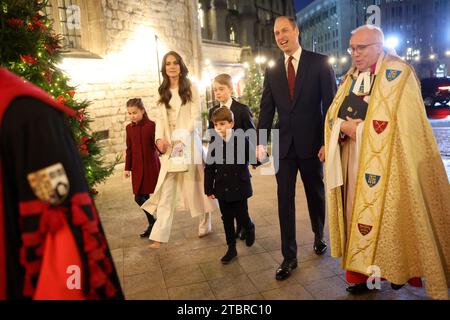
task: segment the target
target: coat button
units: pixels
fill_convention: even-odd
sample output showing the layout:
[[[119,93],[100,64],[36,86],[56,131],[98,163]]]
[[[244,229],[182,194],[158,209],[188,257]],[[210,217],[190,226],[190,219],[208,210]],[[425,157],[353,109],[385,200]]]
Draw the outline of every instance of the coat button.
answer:
[[[227,173],[225,173],[222,175],[226,177],[227,175]]]
[[[228,191],[228,188],[225,188],[225,191]]]

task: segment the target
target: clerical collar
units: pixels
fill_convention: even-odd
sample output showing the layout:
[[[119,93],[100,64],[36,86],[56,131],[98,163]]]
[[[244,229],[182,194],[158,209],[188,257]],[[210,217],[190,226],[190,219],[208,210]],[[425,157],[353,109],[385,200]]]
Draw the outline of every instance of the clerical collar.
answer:
[[[352,75],[352,79],[356,81],[355,82],[351,90],[355,95],[362,96],[370,95],[374,80],[376,75],[379,71],[383,59],[385,55],[383,51],[379,57],[376,63],[372,65],[365,71],[360,72],[356,68]]]

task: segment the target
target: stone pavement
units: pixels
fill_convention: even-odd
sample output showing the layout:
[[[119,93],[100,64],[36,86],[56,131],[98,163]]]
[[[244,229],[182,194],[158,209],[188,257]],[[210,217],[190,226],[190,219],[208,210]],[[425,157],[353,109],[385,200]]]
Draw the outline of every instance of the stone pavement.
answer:
[[[398,291],[393,291],[388,283],[383,282],[381,291],[358,296],[347,295],[344,274],[339,265],[339,260],[331,258],[328,250],[326,254],[320,257],[314,254],[312,248],[314,236],[311,230],[302,183],[299,177],[296,190],[297,196],[297,235],[299,266],[292,274],[290,278],[284,281],[275,281],[275,270],[282,260],[280,248],[280,235],[277,211],[276,182],[274,176],[261,176],[258,170],[252,170],[253,178],[254,195],[249,201],[250,214],[256,225],[256,240],[254,245],[248,249],[243,241],[238,240],[238,258],[228,265],[222,265],[220,259],[227,249],[219,211],[213,214],[213,233],[202,239],[197,238],[197,219],[191,218],[187,212],[179,212],[175,214],[170,242],[159,249],[148,248],[149,240],[139,238],[139,233],[145,229],[147,223],[144,214],[134,202],[131,187],[131,182],[122,178],[123,167],[118,166],[115,175],[108,179],[106,183],[98,186],[99,193],[96,202],[125,294],[127,299],[139,299],[188,300],[195,299],[220,300],[275,299],[287,300],[308,299],[427,299],[424,289],[418,289],[407,286]],[[325,232],[328,238],[328,227]]]

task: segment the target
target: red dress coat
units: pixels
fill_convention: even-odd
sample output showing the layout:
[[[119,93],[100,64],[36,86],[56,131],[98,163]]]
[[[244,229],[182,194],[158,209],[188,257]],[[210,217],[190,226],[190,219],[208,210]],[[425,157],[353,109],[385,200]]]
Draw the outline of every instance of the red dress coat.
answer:
[[[155,122],[152,121],[145,116],[138,124],[130,123],[126,128],[126,145],[127,143],[125,170],[127,171],[131,171],[133,191],[134,195],[145,195],[153,193],[157,182],[160,168],[160,163],[155,143]]]

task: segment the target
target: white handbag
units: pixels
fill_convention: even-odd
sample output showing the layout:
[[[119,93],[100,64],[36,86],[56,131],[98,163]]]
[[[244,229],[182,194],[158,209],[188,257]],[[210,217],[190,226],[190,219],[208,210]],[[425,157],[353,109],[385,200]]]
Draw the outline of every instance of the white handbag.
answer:
[[[188,163],[189,159],[187,159],[187,153],[185,149],[185,145],[181,142],[176,144],[172,147],[171,153],[169,157],[169,165],[168,172],[173,173],[183,172],[187,172],[188,170]]]

